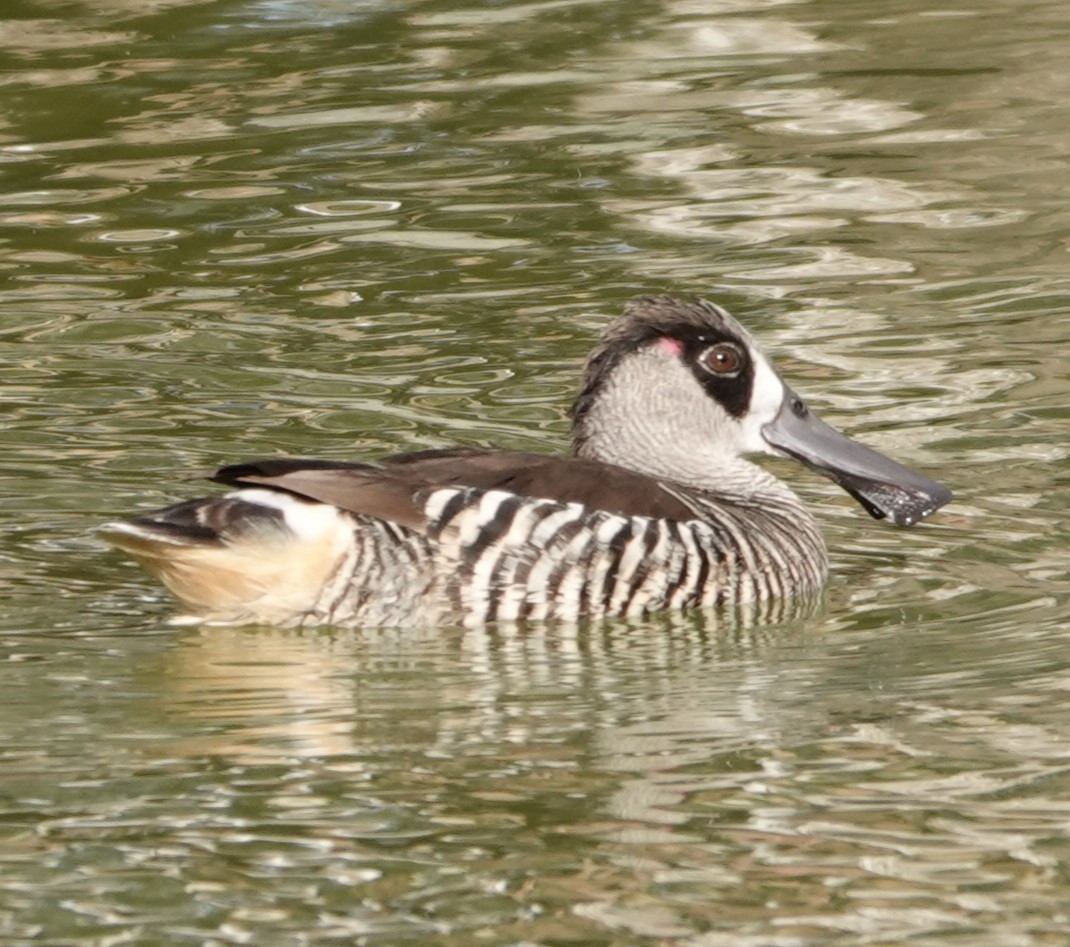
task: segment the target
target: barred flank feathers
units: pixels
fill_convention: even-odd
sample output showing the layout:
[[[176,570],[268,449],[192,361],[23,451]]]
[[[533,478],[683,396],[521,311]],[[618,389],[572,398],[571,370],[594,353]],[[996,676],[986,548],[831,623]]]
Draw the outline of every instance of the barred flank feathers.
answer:
[[[644,613],[669,606],[736,605],[778,597],[818,586],[824,577],[824,550],[814,530],[795,535],[781,519],[767,529],[748,532],[719,505],[710,504],[709,519],[677,522],[591,510],[579,504],[525,498],[503,491],[445,487],[431,492],[423,502],[429,525],[426,537],[408,536],[402,543],[387,534],[383,523],[364,518],[354,533],[354,553],[344,565],[349,581],[341,573],[323,593],[331,602],[322,612],[331,621],[382,618],[389,614],[418,614],[427,591],[435,591],[448,606],[445,619],[479,624],[499,620],[595,618]],[[435,573],[428,583],[414,581],[424,570]],[[368,601],[368,588],[377,588],[375,609]]]
[[[523,497],[506,491],[448,487],[431,491],[420,500],[428,524],[424,531],[262,490],[246,490],[212,500],[178,505],[124,529],[114,539],[143,561],[189,603],[220,620],[267,620],[277,624],[402,625],[448,622],[475,624],[499,621],[596,618],[643,614],[667,607],[734,606],[782,598],[818,587],[825,575],[825,551],[818,532],[796,517],[791,503],[761,511],[732,509],[720,502],[689,496],[697,518],[680,522],[652,517],[619,515],[573,503]],[[318,579],[304,585],[290,581],[311,568]],[[297,571],[272,551],[285,547]],[[263,575],[250,567],[263,561]]]

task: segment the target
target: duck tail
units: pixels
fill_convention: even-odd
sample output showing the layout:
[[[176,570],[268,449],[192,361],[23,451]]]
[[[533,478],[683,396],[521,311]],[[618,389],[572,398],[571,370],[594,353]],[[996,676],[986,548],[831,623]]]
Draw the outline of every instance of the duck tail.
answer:
[[[100,529],[102,539],[129,555],[155,576],[193,613],[184,620],[223,623],[265,622],[286,623],[305,613],[313,605],[320,590],[352,541],[353,520],[336,508],[270,489],[243,489],[221,497],[196,499],[168,506],[131,521],[110,522]]]

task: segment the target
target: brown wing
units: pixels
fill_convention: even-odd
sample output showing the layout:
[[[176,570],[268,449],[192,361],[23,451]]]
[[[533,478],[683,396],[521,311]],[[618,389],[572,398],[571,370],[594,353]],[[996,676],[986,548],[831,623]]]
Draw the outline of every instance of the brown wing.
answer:
[[[522,496],[570,502],[623,515],[638,515],[675,520],[693,519],[696,513],[675,494],[682,490],[623,468],[590,460],[513,451],[486,451],[462,448],[394,455],[371,465],[300,459],[268,460],[223,467],[210,478],[233,486],[261,486],[278,489],[354,512],[369,515],[419,529],[425,524],[420,497],[432,488],[449,486],[505,490]]]

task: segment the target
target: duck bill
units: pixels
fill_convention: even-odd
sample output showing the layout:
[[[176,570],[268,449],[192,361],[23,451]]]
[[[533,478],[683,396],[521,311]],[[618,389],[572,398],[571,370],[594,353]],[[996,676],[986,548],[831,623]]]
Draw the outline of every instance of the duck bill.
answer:
[[[762,428],[762,436],[775,449],[796,459],[832,480],[852,496],[875,518],[890,518],[896,525],[909,526],[928,516],[951,500],[953,494],[947,487],[843,435],[814,415],[794,392],[785,387],[785,397],[776,417]]]

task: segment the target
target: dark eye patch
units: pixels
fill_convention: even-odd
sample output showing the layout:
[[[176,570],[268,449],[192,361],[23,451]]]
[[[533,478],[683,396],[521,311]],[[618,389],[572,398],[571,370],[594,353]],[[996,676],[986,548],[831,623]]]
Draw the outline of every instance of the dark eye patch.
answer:
[[[741,418],[749,411],[754,379],[754,365],[746,346],[742,341],[726,333],[712,333],[708,331],[689,331],[685,328],[674,337],[684,346],[683,360],[688,364],[696,378],[712,398],[718,402],[731,417]]]

